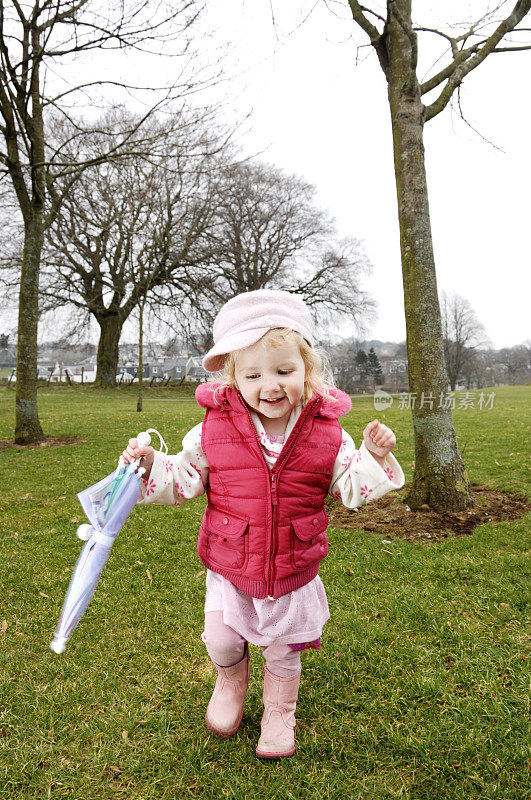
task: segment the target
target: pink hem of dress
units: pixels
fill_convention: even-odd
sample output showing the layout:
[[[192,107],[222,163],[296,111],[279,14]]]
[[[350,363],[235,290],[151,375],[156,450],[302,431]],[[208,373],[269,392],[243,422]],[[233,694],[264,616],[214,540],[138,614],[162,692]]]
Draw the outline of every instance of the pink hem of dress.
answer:
[[[322,646],[320,638],[318,638],[310,642],[299,643],[293,644],[288,644],[288,647],[296,651],[301,651],[309,649],[321,650]]]

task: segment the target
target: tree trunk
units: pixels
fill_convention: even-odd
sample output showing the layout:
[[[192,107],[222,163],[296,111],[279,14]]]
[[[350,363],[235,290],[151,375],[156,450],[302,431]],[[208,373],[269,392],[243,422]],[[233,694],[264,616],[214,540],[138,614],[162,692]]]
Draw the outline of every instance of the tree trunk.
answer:
[[[433,251],[423,144],[424,108],[416,75],[416,56],[413,51],[415,33],[408,36],[398,18],[390,16],[387,45],[389,54],[388,87],[392,126],[401,246],[408,357],[409,387],[414,405],[412,410],[415,441],[415,465],[413,485],[406,500],[412,509],[418,509],[424,502],[437,511],[455,511],[464,509],[471,504],[469,485],[458,448],[451,412],[445,405],[448,381],[445,363],[441,320]],[[397,0],[396,4],[403,22],[411,28],[411,0]]]
[[[143,408],[143,319],[144,301],[141,301],[139,305],[139,346],[138,369],[138,389],[137,412],[142,412]]]
[[[101,387],[114,387],[116,384],[116,377],[118,366],[119,350],[118,348],[123,322],[119,313],[115,312],[110,312],[106,314],[97,316],[97,320],[100,326],[100,337],[98,345],[97,360],[97,370],[95,384]]]
[[[24,247],[20,283],[18,325],[15,443],[25,444],[44,441],[45,437],[40,424],[37,405],[37,333],[39,312],[38,305],[39,277],[40,260],[43,243],[43,229],[42,210],[32,209],[31,213],[25,221]]]

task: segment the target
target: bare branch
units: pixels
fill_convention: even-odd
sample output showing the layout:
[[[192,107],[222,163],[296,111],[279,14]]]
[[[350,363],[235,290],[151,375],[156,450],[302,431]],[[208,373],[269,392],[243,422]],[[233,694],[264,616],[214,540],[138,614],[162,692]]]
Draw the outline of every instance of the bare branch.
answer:
[[[370,39],[372,45],[376,47],[376,45],[380,39],[381,34],[378,30],[367,18],[363,12],[368,10],[363,7],[355,0],[349,0],[349,5],[354,19],[362,29],[366,32]]]
[[[523,46],[504,47],[496,48],[491,52],[495,53],[504,52],[512,52],[516,51],[529,50],[531,49],[531,45],[521,45]]]
[[[438,98],[432,103],[426,107],[426,120],[433,118],[445,108],[457,86],[461,83],[465,76],[480,65],[488,55],[496,50],[498,44],[507,33],[515,30],[520,22],[529,12],[531,8],[531,0],[518,0],[510,14],[497,26],[495,30],[485,41],[479,49],[467,59],[457,65],[454,60],[455,67],[451,73],[446,84]]]
[[[361,6],[362,13],[363,12],[364,12],[373,16],[381,21],[385,24],[386,21],[384,17],[383,17],[373,10],[363,6]]]
[[[384,33],[381,33],[366,16],[364,12],[369,12],[369,10],[362,6],[355,0],[349,0],[349,4],[353,18],[369,37],[370,41],[376,52],[383,71],[387,76],[388,66],[388,56],[385,45],[385,25],[384,28]]]
[[[469,58],[479,48],[480,44],[478,44],[457,52],[454,61],[438,73],[421,85],[420,90],[422,95],[432,90],[442,83],[451,76],[453,75],[457,68]]]
[[[458,107],[459,115],[463,122],[478,136],[485,142],[495,149],[501,152],[505,152],[503,149],[487,138],[470,123],[466,118],[463,111],[461,103],[461,85],[457,89],[457,103]]]

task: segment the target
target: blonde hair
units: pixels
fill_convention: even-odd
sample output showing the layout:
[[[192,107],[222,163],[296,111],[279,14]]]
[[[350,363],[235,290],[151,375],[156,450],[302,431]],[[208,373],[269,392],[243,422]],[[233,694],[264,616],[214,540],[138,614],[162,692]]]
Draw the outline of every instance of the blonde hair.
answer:
[[[294,338],[299,347],[299,351],[305,366],[305,376],[302,403],[304,407],[314,394],[337,399],[330,394],[330,389],[334,388],[333,378],[327,354],[323,349],[311,347],[301,334],[289,328],[275,328],[268,331],[259,341],[264,343],[266,347],[279,348],[290,338]],[[235,377],[236,357],[237,351],[233,351],[226,356],[223,368],[219,376],[220,385],[216,392],[224,386],[238,388]]]

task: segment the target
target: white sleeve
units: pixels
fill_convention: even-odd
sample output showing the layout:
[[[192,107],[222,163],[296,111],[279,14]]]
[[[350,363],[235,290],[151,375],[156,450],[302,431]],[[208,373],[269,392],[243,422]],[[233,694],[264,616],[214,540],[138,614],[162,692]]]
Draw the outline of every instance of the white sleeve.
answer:
[[[341,445],[334,466],[329,492],[334,497],[341,500],[346,507],[353,508],[363,505],[378,499],[393,489],[400,489],[405,483],[403,471],[395,457],[390,453],[386,456],[383,468],[376,460],[367,449],[364,443],[356,450],[353,438],[343,429]]]
[[[180,453],[173,455],[167,455],[156,451],[154,461],[147,481],[141,480],[142,498],[138,504],[179,505],[190,499],[204,494],[208,481],[209,465],[201,446],[201,439],[202,423],[199,423],[186,434],[182,442],[183,448]]]

